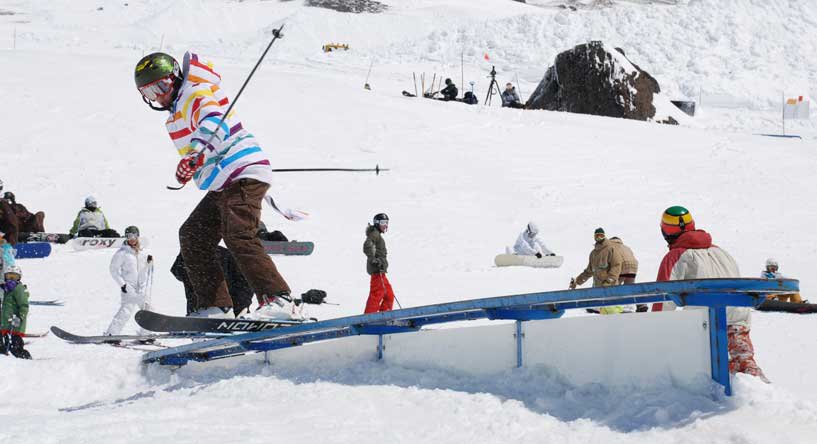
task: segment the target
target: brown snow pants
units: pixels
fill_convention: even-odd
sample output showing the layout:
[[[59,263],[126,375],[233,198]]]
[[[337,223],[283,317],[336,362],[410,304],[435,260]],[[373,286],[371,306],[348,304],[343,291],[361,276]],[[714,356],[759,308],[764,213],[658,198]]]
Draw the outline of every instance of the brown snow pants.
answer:
[[[219,307],[233,307],[228,290],[217,250],[218,245],[222,238],[235,259],[239,269],[250,285],[260,302],[264,296],[270,296],[291,290],[266,252],[256,234],[261,212],[261,203],[269,185],[252,179],[241,179],[219,192],[208,192],[181,227],[179,233],[181,252],[189,280],[197,299],[196,308]]]

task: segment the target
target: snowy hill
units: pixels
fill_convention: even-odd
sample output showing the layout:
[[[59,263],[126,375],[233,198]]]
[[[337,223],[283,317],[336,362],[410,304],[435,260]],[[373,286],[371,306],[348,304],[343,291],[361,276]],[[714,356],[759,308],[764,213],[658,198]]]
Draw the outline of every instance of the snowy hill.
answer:
[[[188,47],[214,57],[228,93],[234,94],[270,38],[270,29],[285,23],[286,37],[273,48],[235,109],[278,167],[390,167],[387,174],[281,174],[272,192],[283,202],[312,214],[306,222],[288,223],[265,208],[264,222],[294,238],[316,241],[315,255],[275,259],[294,291],[323,287],[340,306],[312,309],[312,315],[325,318],[361,313],[368,289],[361,246],[367,221],[378,211],[389,213],[390,277],[403,306],[562,288],[584,268],[596,226],[625,239],[641,260],[640,280],[652,280],[666,248],[658,229],[660,211],[674,203],[689,207],[697,223],[736,258],[745,276],[757,276],[767,256],[777,257],[785,274],[800,279],[804,298],[813,300],[817,213],[813,203],[817,140],[816,118],[788,126],[804,140],[767,139],[753,134],[779,131],[780,93],[816,96],[813,30],[817,9],[811,2],[694,1],[674,6],[620,2],[609,8],[569,11],[502,0],[392,0],[384,14],[346,14],[301,6],[301,2],[188,0],[19,2],[0,5],[0,95],[5,98],[0,178],[29,209],[45,210],[48,231],[67,231],[86,194],[96,195],[115,229],[136,224],[149,239],[158,267],[152,302],[160,312],[184,313],[182,286],[167,272],[178,250],[177,230],[203,194],[192,187],[169,192],[177,157],[164,129],[164,116],[146,108],[132,84],[133,65],[145,53],[161,48],[179,58]],[[733,399],[671,386],[655,390],[567,385],[548,372],[511,372],[488,379],[391,367],[324,362],[311,368],[214,366],[212,372],[141,370],[138,351],[70,345],[51,337],[29,340],[34,362],[0,357],[2,398],[0,438],[22,442],[141,442],[152,439],[210,443],[224,440],[318,442],[813,442],[817,426],[817,383],[808,372],[817,344],[814,318],[755,312],[753,334],[758,362],[774,384],[739,375]],[[473,80],[482,102],[491,64],[495,64],[503,82],[520,78],[522,93],[529,94],[557,53],[591,38],[620,46],[673,97],[704,99],[700,114],[686,126],[676,127],[571,114],[474,107],[402,97],[400,90],[413,90],[411,72],[450,76],[459,84],[461,54],[465,81]],[[102,333],[118,305],[118,291],[107,270],[111,252],[75,252],[59,246],[49,259],[20,262],[33,299],[65,299],[64,308],[32,307],[28,328],[35,333],[55,324],[79,333]],[[491,262],[531,219],[538,222],[547,245],[566,257],[563,267],[554,270],[496,269]],[[319,47],[328,42],[350,43],[351,51],[324,54]],[[372,92],[362,88],[370,62]]]

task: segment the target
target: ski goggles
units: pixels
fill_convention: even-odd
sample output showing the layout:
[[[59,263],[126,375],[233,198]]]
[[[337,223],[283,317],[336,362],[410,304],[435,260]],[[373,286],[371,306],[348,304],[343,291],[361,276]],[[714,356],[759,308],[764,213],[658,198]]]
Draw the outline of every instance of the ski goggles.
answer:
[[[138,88],[141,94],[147,99],[153,101],[157,100],[158,97],[166,94],[172,90],[173,86],[173,77],[167,76]]]
[[[126,233],[125,235],[126,239],[130,240],[139,238],[139,235],[135,233]]]
[[[389,225],[389,221],[387,220],[377,220],[376,222],[375,220],[375,225],[383,226],[387,226]]]

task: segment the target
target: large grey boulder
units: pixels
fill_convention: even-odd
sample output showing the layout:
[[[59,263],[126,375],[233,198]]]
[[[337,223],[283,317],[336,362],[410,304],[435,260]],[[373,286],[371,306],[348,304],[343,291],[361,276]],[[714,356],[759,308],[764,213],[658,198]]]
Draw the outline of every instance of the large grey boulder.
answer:
[[[677,119],[662,113],[657,117],[654,99],[660,92],[660,87],[656,79],[629,60],[620,48],[609,49],[601,41],[591,41],[559,54],[526,104],[526,108],[559,111],[641,120],[660,120],[661,122],[677,124]]]

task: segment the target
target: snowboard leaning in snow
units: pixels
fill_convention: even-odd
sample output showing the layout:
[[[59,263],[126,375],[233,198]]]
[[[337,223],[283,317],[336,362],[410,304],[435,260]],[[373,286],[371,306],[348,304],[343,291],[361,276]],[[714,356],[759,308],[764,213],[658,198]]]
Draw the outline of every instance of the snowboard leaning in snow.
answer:
[[[756,308],[760,311],[766,311],[783,312],[805,314],[817,313],[817,304],[786,302],[780,301],[773,299],[768,299]]]
[[[231,319],[201,318],[181,316],[170,316],[150,311],[140,310],[135,314],[135,320],[142,328],[156,332],[234,333],[261,331],[291,325],[300,324],[304,321],[268,321],[241,319]]]
[[[34,232],[29,232],[25,233],[20,233],[18,237],[19,242],[45,242],[62,244],[67,243],[70,239],[70,234],[64,233],[56,233]]]
[[[541,268],[557,268],[561,266],[563,262],[563,256],[543,256],[541,259],[534,256],[507,254],[500,254],[495,257],[495,265],[499,267],[510,266],[523,266]]]
[[[266,253],[272,255],[310,255],[314,249],[314,243],[312,242],[286,241],[288,242],[280,241],[262,241],[261,242],[264,247]]]
[[[52,250],[50,243],[44,242],[35,242],[31,243],[19,243],[13,247],[15,252],[15,259],[42,258],[49,256]]]
[[[220,337],[216,336],[199,334],[158,334],[136,335],[101,335],[85,336],[73,334],[53,325],[50,329],[57,337],[71,343],[86,344],[94,344],[115,343],[125,341],[145,341],[163,339],[175,339]]]

